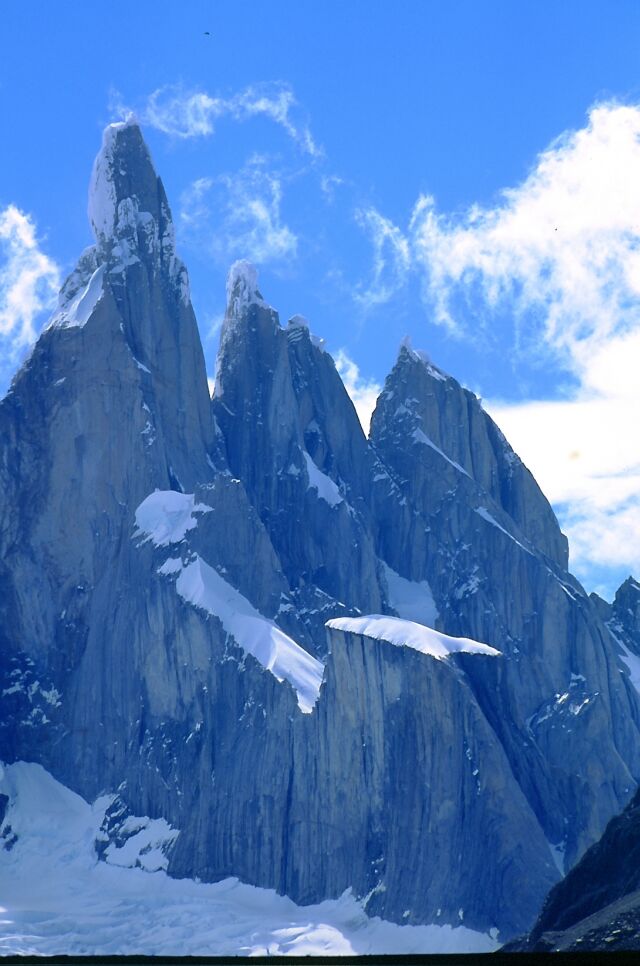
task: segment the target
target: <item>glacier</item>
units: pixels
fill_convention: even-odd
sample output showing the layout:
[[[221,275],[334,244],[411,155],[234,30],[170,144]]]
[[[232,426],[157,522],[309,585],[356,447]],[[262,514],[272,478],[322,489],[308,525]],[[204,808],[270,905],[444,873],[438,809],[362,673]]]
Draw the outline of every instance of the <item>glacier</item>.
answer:
[[[231,878],[212,884],[168,877],[161,863],[153,862],[153,846],[164,859],[162,849],[177,833],[161,821],[137,820],[143,830],[128,840],[127,849],[107,850],[106,861],[99,861],[94,847],[109,799],[101,798],[92,805],[60,784],[39,765],[19,762],[1,769],[0,791],[11,803],[5,816],[18,840],[0,866],[2,901],[0,908],[0,954],[7,956],[149,955],[164,956],[348,955],[487,952],[497,948],[495,939],[461,925],[404,926],[367,916],[359,902],[347,891],[339,898],[303,908],[270,890],[254,888]]]

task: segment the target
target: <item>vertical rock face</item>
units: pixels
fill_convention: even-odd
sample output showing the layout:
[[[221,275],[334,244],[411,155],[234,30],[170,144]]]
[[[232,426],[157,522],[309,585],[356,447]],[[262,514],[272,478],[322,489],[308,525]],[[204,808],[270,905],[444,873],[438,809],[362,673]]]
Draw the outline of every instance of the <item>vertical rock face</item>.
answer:
[[[260,605],[279,600],[282,582],[269,540],[246,500],[243,488],[212,467],[216,446],[203,356],[184,268],[175,255],[169,207],[137,125],[119,124],[107,128],[92,176],[89,210],[97,245],[85,252],[61,292],[59,307],[0,407],[0,480],[4,497],[0,503],[0,638],[6,659],[10,754],[30,745],[32,728],[38,729],[37,744],[55,744],[52,754],[61,775],[70,775],[90,795],[128,769],[132,752],[156,726],[154,710],[179,716],[187,726],[190,696],[201,686],[196,667],[209,664],[209,638],[224,639],[216,630],[194,631],[183,641],[190,620],[177,613],[173,595],[158,580],[156,587],[148,553],[135,545],[135,510],[150,492],[207,486],[209,504],[222,510],[212,543],[212,560],[223,567],[221,534],[226,533],[228,565],[237,573],[240,569]],[[200,653],[187,686],[177,671],[194,663],[194,653]]]
[[[615,646],[592,601],[565,568],[567,545],[549,506],[530,475],[472,395],[418,354],[404,346],[380,397],[372,420],[371,443],[403,496],[399,501],[386,480],[378,483],[376,519],[381,522],[381,553],[390,565],[415,581],[426,580],[432,589],[444,631],[498,644],[507,659],[498,665],[473,664],[467,670],[480,706],[502,741],[513,770],[546,833],[567,869],[595,836],[605,820],[620,809],[631,793],[640,763],[637,752],[637,696],[621,676]],[[591,793],[592,781],[599,787],[598,795]]]
[[[527,928],[564,858],[569,865],[628,799],[640,774],[640,706],[634,679],[638,584],[625,583],[612,608],[590,599],[566,570],[566,544],[548,502],[473,395],[405,345],[379,399],[368,443],[331,358],[300,316],[283,327],[260,293],[252,266],[239,262],[232,268],[212,402],[184,267],[176,256],[169,207],[137,124],[109,126],[93,172],[89,211],[96,238],[62,289],[59,307],[0,406],[0,757],[37,759],[85,797],[116,789],[133,814],[165,818],[180,832],[170,860],[173,873],[215,879],[231,875],[285,892],[298,901],[320,900],[352,887],[369,910],[400,922],[436,922],[513,932]],[[426,633],[436,651],[414,646]],[[366,624],[335,625],[338,617]]]
[[[190,489],[196,480],[202,480],[206,473],[204,458],[212,446],[212,426],[209,405],[209,396],[201,344],[190,300],[187,270],[176,255],[173,222],[162,183],[156,174],[138,126],[132,122],[106,128],[101,151],[94,164],[89,197],[89,217],[96,236],[96,260],[105,266],[105,275],[119,312],[122,331],[141,374],[142,385],[152,396],[148,403],[165,433],[169,472],[183,488]]]
[[[612,605],[599,601],[596,605],[608,631],[616,653],[618,668],[625,686],[634,698],[640,693],[640,586],[637,581],[630,577],[618,588]],[[640,714],[636,700],[632,704],[632,712],[635,721],[640,727]]]
[[[509,934],[539,905],[541,885],[557,877],[542,831],[511,773],[500,744],[477,705],[463,671],[453,655],[440,660],[407,646],[394,646],[384,635],[405,622],[386,619],[382,631],[357,632],[358,621],[334,621],[357,630],[329,628],[330,656],[317,712],[302,722],[311,735],[295,746],[286,887],[307,901],[320,893],[335,894],[350,886],[366,897],[368,912],[405,922],[447,921],[485,930],[493,919]],[[309,815],[308,788],[315,787],[317,800]],[[482,875],[471,872],[483,865],[479,855],[492,856]],[[473,655],[469,661],[501,661],[501,657]],[[314,856],[310,867],[298,865],[302,855]],[[522,898],[513,904],[513,893]]]
[[[121,124],[108,127],[93,173],[89,210],[98,243],[84,253],[62,290],[58,309],[0,407],[3,446],[0,467],[4,497],[0,510],[0,543],[2,550],[2,604],[7,626],[22,625],[16,636],[28,650],[46,651],[56,637],[67,642],[65,660],[74,663],[88,630],[86,613],[93,589],[113,576],[111,568],[123,526],[130,523],[132,509],[153,486],[187,486],[212,475],[206,456],[214,441],[204,364],[195,318],[189,300],[186,272],[174,253],[170,213],[161,183],[156,176],[137,125]]]

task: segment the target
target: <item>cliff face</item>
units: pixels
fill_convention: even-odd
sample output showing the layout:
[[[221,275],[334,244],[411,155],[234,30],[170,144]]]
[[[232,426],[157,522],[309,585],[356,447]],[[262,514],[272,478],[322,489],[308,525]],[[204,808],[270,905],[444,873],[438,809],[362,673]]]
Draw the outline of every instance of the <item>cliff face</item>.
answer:
[[[136,124],[108,127],[92,178],[90,213],[96,239],[62,289],[59,307],[0,408],[0,757],[39,761],[87,799],[114,790],[134,814],[166,818],[180,833],[171,851],[170,872],[213,880],[229,875],[281,890],[302,903],[334,896],[350,886],[371,911],[399,922],[438,922],[512,934],[529,926],[563,859],[570,865],[631,796],[640,770],[638,693],[624,661],[633,606],[623,594],[615,614],[589,598],[566,570],[566,541],[536,483],[471,393],[405,346],[380,396],[367,442],[331,358],[300,316],[283,327],[258,290],[254,269],[242,262],[232,268],[212,402],[184,267],[175,254],[170,209]]]
[[[280,327],[277,313],[265,303],[257,288],[255,271],[245,263],[236,263],[229,276],[228,306],[222,331],[213,408],[224,437],[230,470],[245,483],[249,497],[269,534],[292,592],[285,605],[304,617],[311,648],[322,657],[326,654],[324,621],[338,613],[378,611],[383,607],[377,572],[378,567],[368,505],[371,455],[354,409],[331,359],[300,318],[293,318],[285,330]]]
[[[566,541],[542,492],[472,394],[405,345],[383,390],[372,419],[371,442],[402,498],[386,480],[378,481],[376,519],[381,522],[381,555],[407,578],[427,582],[433,592],[443,630],[497,644],[507,658],[501,663],[473,663],[467,669],[478,702],[501,741],[519,783],[564,868],[569,867],[631,793],[640,763],[637,752],[637,692],[624,677],[617,650],[593,603],[566,569]]]

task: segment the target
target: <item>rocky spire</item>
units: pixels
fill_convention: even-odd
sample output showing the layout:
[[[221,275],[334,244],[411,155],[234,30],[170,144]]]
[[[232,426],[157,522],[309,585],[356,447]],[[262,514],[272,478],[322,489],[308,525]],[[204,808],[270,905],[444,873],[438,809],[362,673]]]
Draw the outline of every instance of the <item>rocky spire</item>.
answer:
[[[218,356],[213,410],[225,440],[230,470],[244,482],[249,496],[268,531],[288,579],[294,587],[310,583],[310,573],[324,594],[341,601],[351,599],[358,608],[378,611],[381,605],[372,539],[355,510],[365,514],[364,497],[369,466],[368,449],[355,412],[330,356],[312,339],[307,326],[298,320],[283,330],[276,312],[265,302],[258,288],[256,269],[246,262],[236,262],[229,274],[227,289],[228,300]],[[316,610],[316,637],[324,647],[324,627]]]
[[[386,382],[372,418],[371,440],[380,453],[393,449],[401,463],[405,457],[402,451],[408,439],[423,444],[441,456],[442,462],[454,467],[480,487],[512,520],[525,537],[564,570],[568,563],[567,541],[548,502],[532,476],[474,394],[434,365],[426,354],[417,351],[405,340],[401,345],[396,363]]]
[[[640,649],[640,583],[630,575],[621,585],[616,592],[612,608],[613,616],[616,621],[626,632]]]
[[[131,117],[126,121],[110,124],[104,131],[101,149],[94,162],[89,189],[88,215],[96,239],[99,259],[110,263],[110,273],[116,274],[141,261],[157,270],[165,272],[179,288],[184,303],[189,301],[189,290],[186,270],[175,254],[175,234],[170,210],[162,182],[156,174],[150,154],[135,118]]]
[[[101,414],[92,416],[93,426],[101,425],[108,410],[112,425],[103,427],[103,439],[113,436],[113,425],[130,426],[126,452],[121,449],[118,462],[140,463],[140,459],[156,485],[187,489],[211,476],[208,456],[216,450],[203,351],[189,295],[187,272],[175,252],[174,231],[168,201],[137,122],[132,118],[106,126],[92,172],[89,191],[88,215],[97,243],[84,251],[61,289],[57,308],[27,367],[46,352],[51,357],[44,371],[58,376],[56,392],[87,412],[95,405]],[[98,402],[97,373],[116,371],[119,389],[107,403]],[[29,405],[33,405],[33,391],[25,389]],[[46,380],[39,388],[47,394],[51,388]]]

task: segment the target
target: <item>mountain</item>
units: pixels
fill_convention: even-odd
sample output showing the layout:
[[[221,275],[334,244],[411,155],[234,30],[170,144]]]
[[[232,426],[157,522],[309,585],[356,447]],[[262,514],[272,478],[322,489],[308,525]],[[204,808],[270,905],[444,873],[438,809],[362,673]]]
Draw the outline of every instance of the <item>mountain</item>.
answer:
[[[96,240],[63,286],[58,308],[0,405],[0,759],[41,763],[57,781],[90,802],[109,792],[120,802],[101,834],[118,838],[127,815],[163,820],[178,832],[167,847],[169,874],[215,882],[231,875],[304,904],[336,899],[348,888],[368,912],[396,923],[450,925],[508,938],[529,929],[549,888],[585,851],[633,795],[640,772],[640,681],[629,672],[628,598],[612,608],[587,594],[568,571],[567,542],[544,495],[474,395],[409,345],[403,345],[378,401],[367,440],[331,357],[300,315],[283,327],[259,290],[255,269],[243,261],[231,267],[213,400],[210,396],[186,270],[176,255],[170,209],[138,126],[131,121],[107,127],[91,180],[89,213]]]

